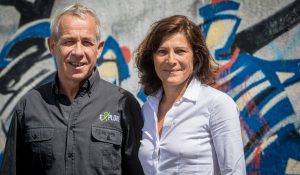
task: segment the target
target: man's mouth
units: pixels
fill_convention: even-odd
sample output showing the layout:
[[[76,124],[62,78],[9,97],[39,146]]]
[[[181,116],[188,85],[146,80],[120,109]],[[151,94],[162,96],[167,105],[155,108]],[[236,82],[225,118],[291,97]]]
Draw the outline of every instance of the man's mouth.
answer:
[[[71,62],[69,62],[69,63],[70,65],[74,67],[80,67],[86,64],[83,63]]]

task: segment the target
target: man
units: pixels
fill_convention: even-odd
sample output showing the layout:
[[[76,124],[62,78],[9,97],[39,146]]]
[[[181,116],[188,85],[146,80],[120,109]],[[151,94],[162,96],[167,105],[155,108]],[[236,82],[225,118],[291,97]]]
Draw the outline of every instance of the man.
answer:
[[[63,174],[88,175],[121,174],[138,175],[143,173],[137,154],[141,135],[141,130],[143,123],[139,104],[133,96],[128,92],[101,79],[96,68],[97,59],[100,55],[103,48],[104,42],[100,40],[100,23],[94,11],[78,3],[64,9],[55,16],[51,24],[51,36],[48,40],[49,50],[56,60],[58,70],[54,81],[43,85],[32,90],[23,97],[16,107],[9,131],[2,165],[1,174],[58,175]]]

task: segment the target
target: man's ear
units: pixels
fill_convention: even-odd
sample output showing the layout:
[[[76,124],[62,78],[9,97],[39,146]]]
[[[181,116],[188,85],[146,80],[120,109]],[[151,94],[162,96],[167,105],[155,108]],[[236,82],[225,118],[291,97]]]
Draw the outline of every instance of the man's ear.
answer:
[[[97,58],[99,58],[103,50],[104,46],[104,41],[100,41],[98,45],[98,51]]]
[[[53,55],[54,45],[54,44],[53,40],[50,38],[47,39],[48,48],[51,54]]]

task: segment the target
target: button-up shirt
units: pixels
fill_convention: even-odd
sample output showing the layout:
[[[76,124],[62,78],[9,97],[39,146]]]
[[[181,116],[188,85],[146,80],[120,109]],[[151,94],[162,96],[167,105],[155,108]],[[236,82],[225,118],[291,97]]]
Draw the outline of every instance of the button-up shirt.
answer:
[[[136,175],[143,174],[141,165],[138,159],[138,151],[141,135],[141,130],[143,123],[139,104],[132,94],[101,79],[97,70],[95,70],[90,78],[84,82],[72,103],[68,100],[67,96],[58,93],[58,80],[43,85],[28,92],[21,100],[16,107],[7,138],[1,174],[5,174],[18,175],[22,174],[35,175],[104,175],[108,174],[121,175],[121,174]]]
[[[159,137],[157,129],[157,115],[158,107],[162,94],[162,89],[155,96],[149,96],[142,109],[144,117],[144,126],[142,130],[143,134],[139,151],[139,157],[143,168],[146,175],[171,175],[180,174],[185,175],[189,174],[210,175],[224,174],[237,175],[245,175],[245,164],[239,117],[239,112],[235,103],[228,95],[209,86],[204,85],[194,78],[188,86],[182,98],[173,105],[166,115],[164,121],[161,136]]]

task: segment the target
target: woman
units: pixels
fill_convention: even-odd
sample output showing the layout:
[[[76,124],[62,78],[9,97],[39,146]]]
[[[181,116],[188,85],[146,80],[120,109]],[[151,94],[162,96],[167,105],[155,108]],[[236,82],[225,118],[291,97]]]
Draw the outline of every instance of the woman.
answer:
[[[136,50],[136,63],[139,71],[140,81],[148,98],[143,107],[144,122],[143,135],[139,152],[139,157],[146,175],[153,175],[162,174],[166,175],[177,174],[197,174],[201,175],[224,174],[231,174],[241,175],[246,174],[239,118],[239,112],[235,103],[228,95],[209,86],[214,82],[217,72],[218,66],[211,57],[200,30],[198,26],[184,16],[177,15],[162,19],[153,24],[149,33]]]

